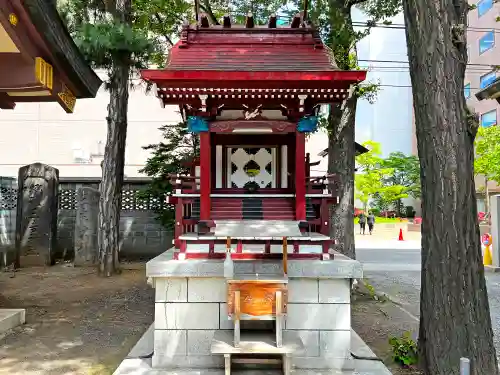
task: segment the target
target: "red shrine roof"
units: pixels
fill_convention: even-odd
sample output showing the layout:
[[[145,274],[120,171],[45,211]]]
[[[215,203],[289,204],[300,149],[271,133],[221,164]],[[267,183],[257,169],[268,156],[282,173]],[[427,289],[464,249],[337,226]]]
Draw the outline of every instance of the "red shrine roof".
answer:
[[[172,48],[167,65],[164,69],[141,71],[142,79],[154,82],[160,87],[183,87],[187,88],[206,87],[222,87],[275,88],[289,87],[294,89],[337,88],[348,89],[350,85],[363,81],[366,77],[366,71],[342,71],[337,68],[328,50],[324,47],[316,30],[311,27],[285,27],[247,26],[231,25],[231,27],[217,26],[185,26],[182,32],[180,41]]]
[[[298,28],[296,32],[278,33],[279,29],[260,28],[251,30],[241,28],[236,32],[229,33],[224,29],[219,27],[190,33],[187,45],[179,43],[172,48],[168,65],[166,70],[206,70],[229,71],[315,71],[337,71],[338,69],[330,58],[328,51],[314,39],[312,32],[305,32]]]

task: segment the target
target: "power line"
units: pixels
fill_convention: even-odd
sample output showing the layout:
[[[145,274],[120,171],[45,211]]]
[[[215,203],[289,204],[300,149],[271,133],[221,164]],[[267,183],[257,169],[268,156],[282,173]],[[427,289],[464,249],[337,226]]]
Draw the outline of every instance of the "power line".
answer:
[[[353,21],[353,26],[357,27],[374,28],[380,28],[397,29],[406,30],[406,24],[400,24],[390,23],[392,24],[377,23],[372,25],[362,21]],[[496,33],[500,33],[500,29],[496,28],[487,28],[471,26],[467,26],[465,31],[480,32],[485,32],[492,31]]]
[[[359,62],[368,62],[387,63],[392,63],[397,64],[395,63],[402,64],[409,64],[409,61],[387,60],[380,60],[362,59],[358,59]],[[493,68],[494,65],[488,64],[487,64],[467,63],[467,66],[487,67]],[[398,67],[394,67],[392,68],[396,68]]]

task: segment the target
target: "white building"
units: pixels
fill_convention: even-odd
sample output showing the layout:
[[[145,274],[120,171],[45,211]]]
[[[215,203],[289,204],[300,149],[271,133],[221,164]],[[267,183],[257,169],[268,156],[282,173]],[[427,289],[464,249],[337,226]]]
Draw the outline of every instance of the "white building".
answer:
[[[19,103],[14,110],[0,110],[0,130],[4,136],[0,141],[0,176],[17,176],[18,167],[35,162],[41,162],[58,168],[62,177],[101,177],[100,165],[106,141],[107,126],[106,120],[109,95],[102,85],[95,99],[78,100],[73,114],[66,114],[57,103]],[[179,123],[180,117],[175,107],[161,108],[159,101],[152,92],[146,93],[143,85],[130,90],[125,173],[125,177],[140,177],[139,170],[143,167],[149,153],[141,147],[160,141],[161,134],[158,128],[163,125]]]

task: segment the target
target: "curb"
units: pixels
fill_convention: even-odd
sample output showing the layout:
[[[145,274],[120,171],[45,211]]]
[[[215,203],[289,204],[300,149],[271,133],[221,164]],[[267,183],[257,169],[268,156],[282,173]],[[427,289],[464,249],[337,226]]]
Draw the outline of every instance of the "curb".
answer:
[[[495,273],[500,272],[500,267],[493,266],[489,265],[485,265],[484,268],[485,272],[491,273]]]
[[[403,305],[407,305],[402,302],[397,298],[387,293],[378,291],[375,290],[375,297],[376,295],[379,299],[381,298],[385,299],[391,302],[396,306],[403,312],[408,315],[411,319],[417,322],[421,321],[420,320],[420,319],[410,312]],[[368,279],[360,279],[363,280],[370,280]]]

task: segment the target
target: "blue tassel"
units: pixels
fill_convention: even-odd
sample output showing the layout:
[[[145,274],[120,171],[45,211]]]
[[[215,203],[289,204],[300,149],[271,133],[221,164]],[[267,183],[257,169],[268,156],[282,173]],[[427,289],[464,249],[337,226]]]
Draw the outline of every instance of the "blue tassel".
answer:
[[[298,121],[297,127],[297,131],[303,133],[311,133],[316,131],[317,130],[318,122],[318,117],[314,116],[306,116],[302,118]]]
[[[192,133],[197,133],[209,131],[209,126],[207,122],[204,118],[197,116],[190,116],[187,121],[188,131]]]

